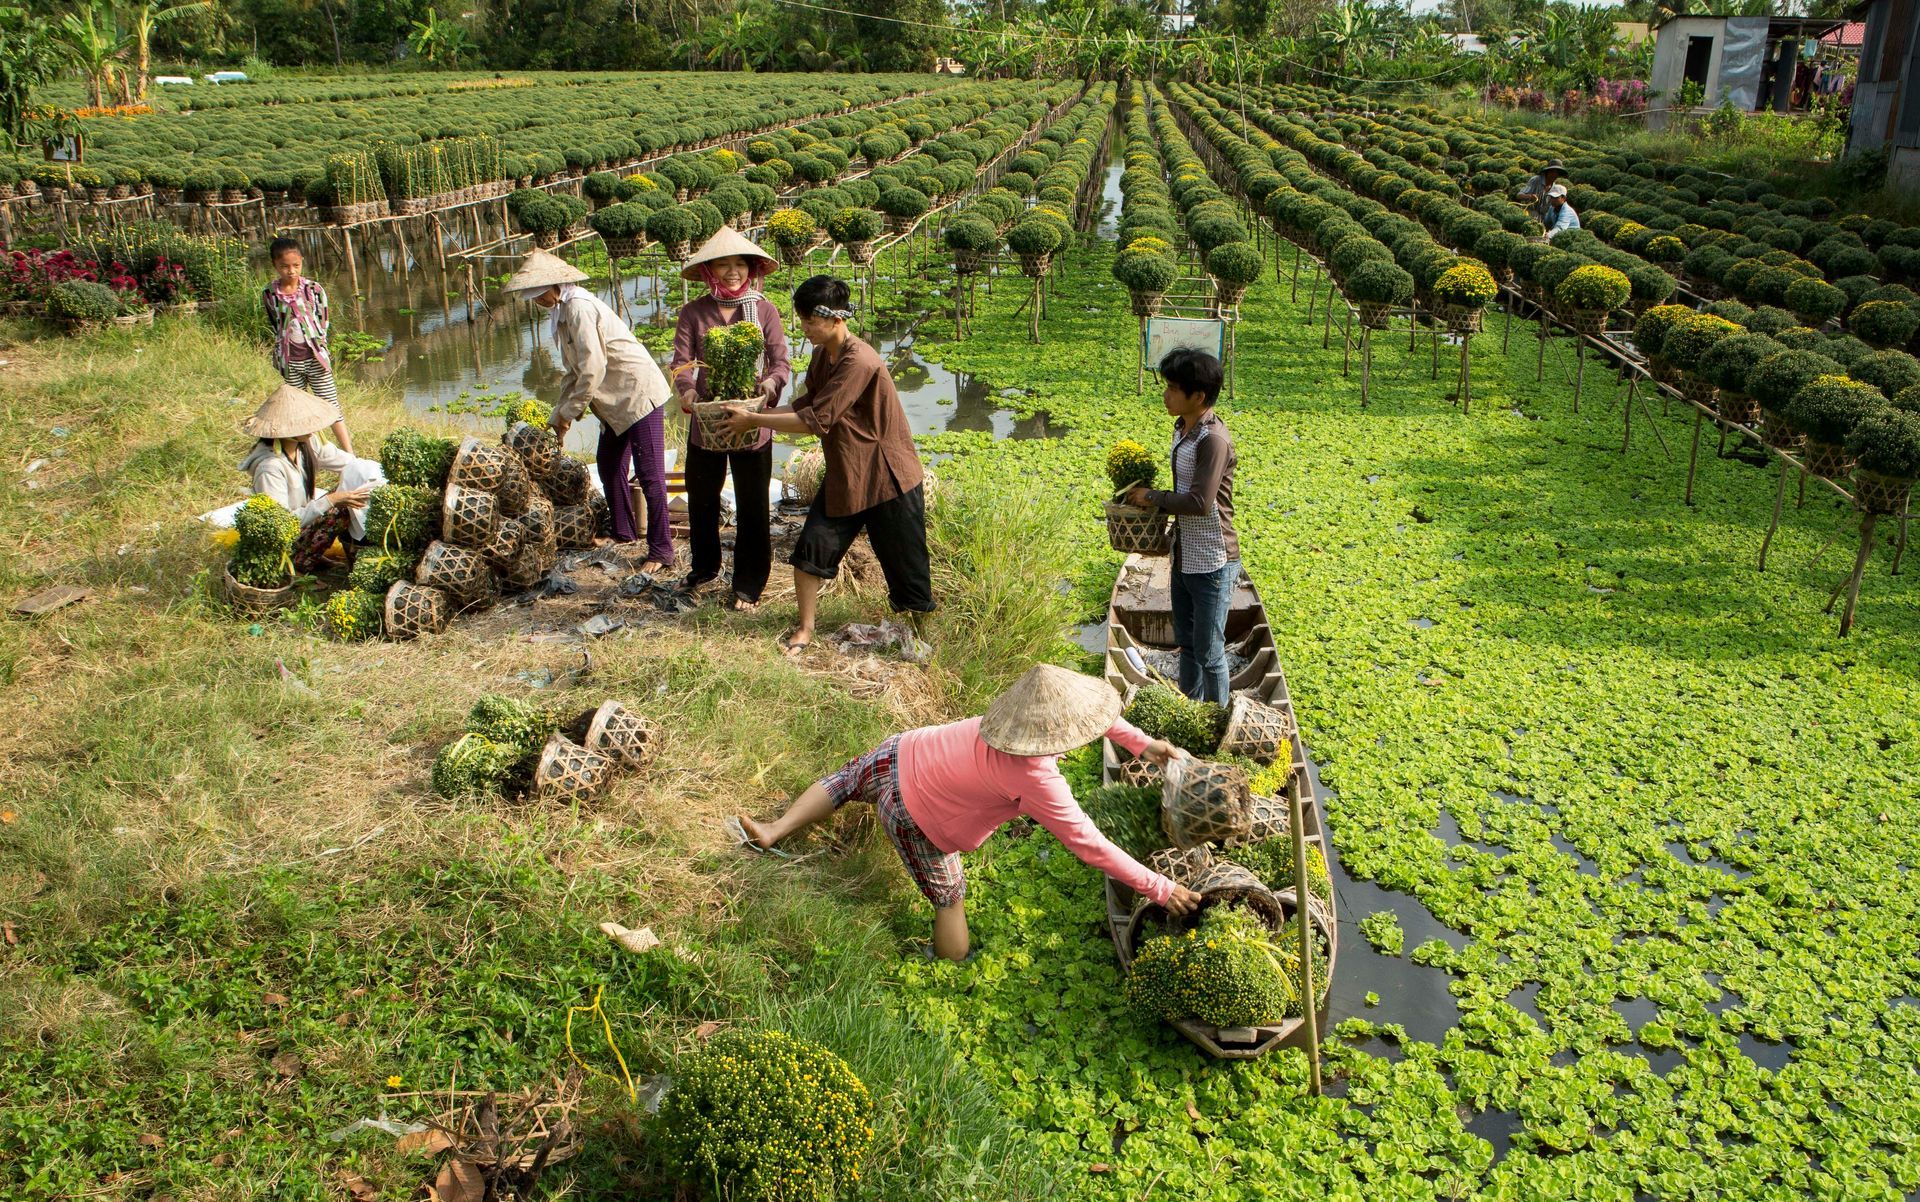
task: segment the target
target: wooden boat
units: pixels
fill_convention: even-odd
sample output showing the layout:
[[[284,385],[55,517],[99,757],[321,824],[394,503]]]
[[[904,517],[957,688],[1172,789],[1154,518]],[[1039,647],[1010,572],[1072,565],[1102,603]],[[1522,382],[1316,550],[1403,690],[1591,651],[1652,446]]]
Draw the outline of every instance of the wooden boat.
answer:
[[[1174,650],[1168,558],[1129,555],[1113,589],[1108,616],[1104,677],[1126,698],[1140,686],[1172,674],[1155,671],[1148,654]],[[1230,661],[1242,663],[1229,679],[1232,692],[1246,694],[1293,718],[1293,706],[1264,606],[1250,578],[1243,571],[1234,590],[1225,627]],[[1185,1036],[1212,1055],[1224,1058],[1253,1058],[1279,1047],[1304,1047],[1307,1039],[1304,1020],[1295,1016],[1280,1023],[1247,1028],[1219,1028],[1189,1020],[1172,1023]],[[1131,964],[1134,949],[1161,911],[1109,877],[1106,885],[1109,930],[1123,968]],[[1289,788],[1300,792],[1306,843],[1332,865],[1320,809],[1296,721],[1290,740],[1293,769]],[[1314,963],[1316,986],[1328,995],[1339,952],[1336,903],[1331,896],[1324,904],[1317,897],[1308,903],[1309,918],[1324,937],[1328,951],[1325,963]],[[1131,758],[1107,740],[1102,740],[1102,779],[1105,784],[1141,783],[1145,764],[1130,768]],[[1292,882],[1268,883],[1288,914],[1297,913],[1298,901]],[[1327,1032],[1327,1012],[1324,1003],[1317,1012],[1318,1030]]]

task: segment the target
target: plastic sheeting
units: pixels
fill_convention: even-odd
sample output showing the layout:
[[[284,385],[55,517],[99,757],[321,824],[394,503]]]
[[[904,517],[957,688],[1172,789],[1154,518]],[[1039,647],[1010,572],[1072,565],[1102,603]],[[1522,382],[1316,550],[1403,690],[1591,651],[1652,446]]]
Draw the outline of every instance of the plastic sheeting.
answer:
[[[1769,18],[1763,17],[1728,18],[1725,22],[1724,42],[1720,60],[1719,99],[1742,111],[1753,111],[1757,102],[1759,85],[1768,45]]]

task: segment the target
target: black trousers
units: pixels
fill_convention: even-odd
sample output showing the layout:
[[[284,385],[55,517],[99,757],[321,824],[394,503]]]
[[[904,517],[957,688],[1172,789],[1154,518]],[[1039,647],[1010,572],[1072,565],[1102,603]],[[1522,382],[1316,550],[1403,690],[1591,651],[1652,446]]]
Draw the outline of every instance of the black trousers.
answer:
[[[797,569],[824,580],[833,578],[853,540],[865,529],[888,586],[890,602],[893,610],[930,613],[935,610],[926,537],[926,517],[923,485],[862,511],[841,517],[829,517],[825,511],[825,489],[816,495],[788,562]]]
[[[689,580],[698,585],[718,577],[723,559],[720,532],[723,483],[731,470],[736,501],[736,532],[732,580],[733,592],[751,602],[759,601],[771,571],[770,512],[769,488],[772,470],[772,444],[760,449],[740,452],[719,452],[688,446],[685,453],[684,470],[688,507],[691,562]]]

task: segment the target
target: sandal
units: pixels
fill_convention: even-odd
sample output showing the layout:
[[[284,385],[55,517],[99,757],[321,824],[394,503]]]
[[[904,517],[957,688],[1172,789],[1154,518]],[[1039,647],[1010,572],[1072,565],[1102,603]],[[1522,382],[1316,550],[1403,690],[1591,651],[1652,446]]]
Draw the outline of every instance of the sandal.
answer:
[[[797,641],[791,636],[780,640],[780,646],[784,657],[790,660],[798,660],[810,645],[811,639],[801,639]]]
[[[727,818],[724,825],[727,833],[736,843],[740,850],[753,855],[790,859],[794,858],[791,854],[776,847],[765,847],[754,841],[746,832],[739,816],[735,815]]]

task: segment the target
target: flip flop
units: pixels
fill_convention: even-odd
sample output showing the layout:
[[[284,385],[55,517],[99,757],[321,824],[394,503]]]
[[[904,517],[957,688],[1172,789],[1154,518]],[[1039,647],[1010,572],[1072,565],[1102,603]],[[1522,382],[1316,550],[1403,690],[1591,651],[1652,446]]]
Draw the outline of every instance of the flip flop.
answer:
[[[798,659],[811,645],[811,639],[796,642],[789,638],[783,638],[779,643],[784,657],[790,660]]]
[[[726,818],[725,828],[729,836],[734,839],[739,849],[753,855],[787,859],[795,858],[792,854],[775,847],[771,848],[762,846],[754,841],[746,832],[738,815]]]

